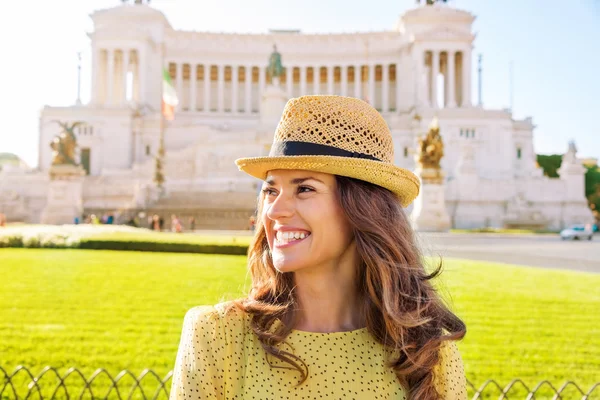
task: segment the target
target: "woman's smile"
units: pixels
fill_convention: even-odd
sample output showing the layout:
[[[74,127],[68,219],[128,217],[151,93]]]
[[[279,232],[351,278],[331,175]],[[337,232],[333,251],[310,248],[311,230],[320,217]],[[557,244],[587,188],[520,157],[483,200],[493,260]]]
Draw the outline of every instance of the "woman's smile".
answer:
[[[276,230],[275,229],[273,243],[274,247],[279,249],[291,247],[292,246],[301,243],[311,235],[309,231],[292,229]]]

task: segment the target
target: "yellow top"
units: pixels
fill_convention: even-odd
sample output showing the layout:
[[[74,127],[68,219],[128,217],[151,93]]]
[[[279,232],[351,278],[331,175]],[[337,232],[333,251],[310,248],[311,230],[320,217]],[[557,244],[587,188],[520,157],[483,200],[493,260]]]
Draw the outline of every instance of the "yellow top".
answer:
[[[296,386],[300,375],[299,371],[283,368],[273,368],[268,365],[291,366],[271,356],[268,362],[264,350],[249,325],[250,317],[236,308],[225,314],[224,303],[216,306],[195,307],[186,314],[174,371],[170,400],[213,399],[319,399],[324,398],[371,399],[405,399],[406,395],[392,369],[385,366],[386,352],[383,346],[375,341],[366,328],[346,332],[326,333],[315,333],[293,330],[286,339],[290,348],[284,348],[301,358],[308,365],[308,378],[302,385]],[[461,357],[454,342],[444,342],[440,356],[440,364],[436,369],[435,380],[439,392],[444,394],[444,399],[467,399],[466,382]]]

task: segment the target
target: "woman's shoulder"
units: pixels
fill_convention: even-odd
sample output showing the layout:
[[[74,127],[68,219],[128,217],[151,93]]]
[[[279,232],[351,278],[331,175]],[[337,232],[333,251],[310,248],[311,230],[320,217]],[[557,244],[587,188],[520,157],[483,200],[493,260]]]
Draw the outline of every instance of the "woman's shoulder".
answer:
[[[193,307],[187,311],[185,316],[184,325],[196,331],[206,332],[221,333],[227,336],[245,331],[248,324],[248,317],[246,313],[237,307],[233,301],[229,301],[213,305],[205,305]]]
[[[439,361],[434,370],[435,384],[439,393],[442,394],[444,399],[467,399],[466,379],[463,362],[456,341],[451,340],[447,340],[443,342],[439,352]]]

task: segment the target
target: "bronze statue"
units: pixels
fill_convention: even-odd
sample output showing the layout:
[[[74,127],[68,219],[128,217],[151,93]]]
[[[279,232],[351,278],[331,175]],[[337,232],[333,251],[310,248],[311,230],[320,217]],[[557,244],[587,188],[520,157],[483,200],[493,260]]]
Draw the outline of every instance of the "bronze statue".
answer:
[[[60,125],[63,130],[60,134],[55,136],[50,145],[53,150],[53,154],[52,165],[77,165],[75,154],[76,154],[77,143],[74,129],[78,126],[84,124],[80,120],[71,124],[55,120],[53,121]]]
[[[418,162],[423,168],[436,169],[440,169],[440,161],[444,154],[444,147],[442,139],[439,133],[439,126],[437,118],[434,118],[431,124],[428,132],[425,137],[419,137],[418,142]]]
[[[267,72],[271,79],[275,78],[279,78],[283,73],[283,68],[281,58],[281,54],[277,50],[276,45],[273,45],[273,52],[270,56],[268,69],[267,67]]]

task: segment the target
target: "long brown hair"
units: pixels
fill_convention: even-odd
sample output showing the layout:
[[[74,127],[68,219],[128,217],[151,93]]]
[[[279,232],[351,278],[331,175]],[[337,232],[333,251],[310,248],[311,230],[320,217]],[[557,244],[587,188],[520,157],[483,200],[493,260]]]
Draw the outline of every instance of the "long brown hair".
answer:
[[[360,262],[357,273],[360,296],[365,299],[366,323],[368,330],[375,339],[391,351],[390,367],[394,369],[400,383],[408,392],[408,399],[436,399],[441,398],[434,385],[434,368],[439,362],[439,350],[444,340],[461,340],[466,332],[466,325],[445,306],[430,281],[441,273],[441,262],[431,274],[427,272],[410,223],[394,194],[382,187],[351,178],[336,176],[338,200],[353,231]],[[247,298],[233,302],[236,306],[251,315],[251,327],[267,353],[283,361],[300,372],[300,385],[308,378],[308,367],[299,357],[278,347],[294,327],[297,304],[294,293],[293,274],[278,272],[273,265],[262,219],[257,217],[257,230],[249,251],[248,261],[252,280],[252,288]],[[261,195],[258,202],[258,211],[260,216],[263,204]]]

